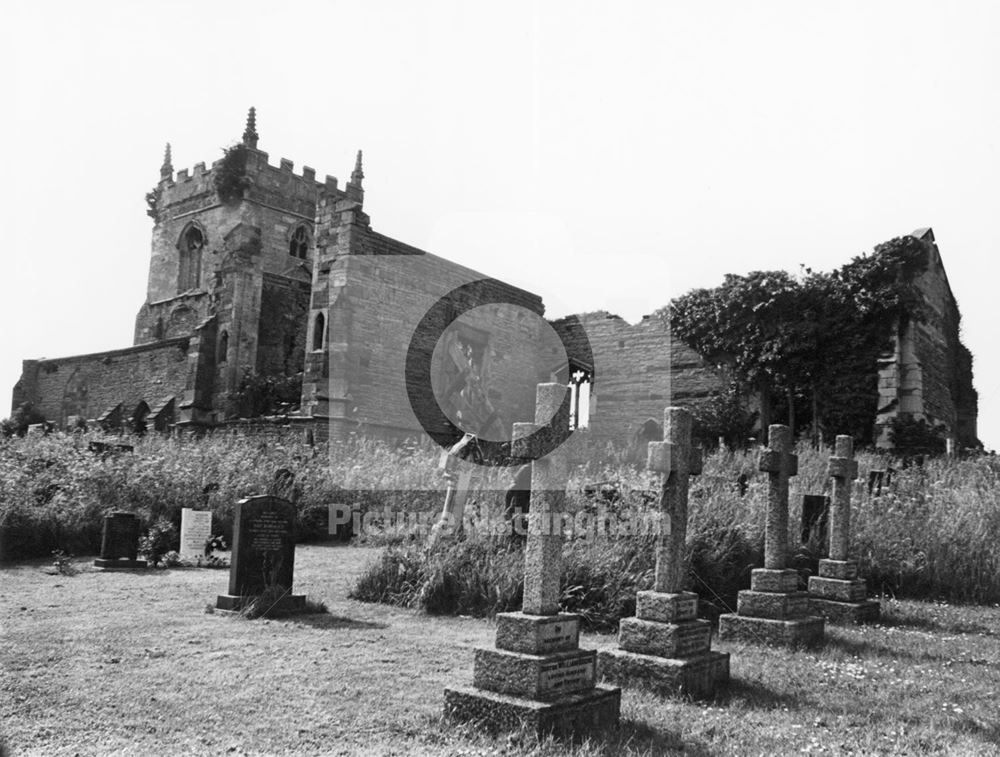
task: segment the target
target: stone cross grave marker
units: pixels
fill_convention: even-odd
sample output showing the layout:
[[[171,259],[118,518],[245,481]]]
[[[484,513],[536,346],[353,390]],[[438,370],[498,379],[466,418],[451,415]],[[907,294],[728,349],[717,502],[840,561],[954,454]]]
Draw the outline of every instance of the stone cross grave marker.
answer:
[[[282,610],[302,610],[305,606],[305,596],[292,594],[294,563],[296,510],[293,504],[281,498],[263,495],[237,501],[234,521],[228,594],[218,596],[217,607],[222,610],[239,610],[266,592],[274,597],[274,608]]]
[[[528,531],[525,549],[525,568],[523,613],[538,615],[553,615],[559,612],[563,536],[562,531],[562,516],[565,506],[565,490],[568,474],[566,458],[558,449],[540,459],[535,459],[538,450],[527,445],[527,440],[534,432],[548,425],[555,434],[568,428],[568,405],[562,406],[567,387],[557,383],[538,384],[536,395],[535,423],[514,423],[512,436],[515,455],[532,459],[531,497],[528,518]]]
[[[686,554],[687,512],[690,477],[702,473],[702,451],[691,444],[692,415],[684,408],[670,407],[664,411],[664,441],[648,443],[647,469],[662,475],[659,532],[657,536],[655,574],[653,591],[638,591],[636,617],[621,619],[618,648],[602,649],[598,657],[599,673],[604,680],[622,684],[643,686],[663,694],[679,694],[691,696],[710,696],[729,679],[729,655],[710,651],[711,623],[698,619],[698,594],[684,591],[687,568]]]
[[[690,446],[692,419],[689,412],[679,407],[670,407],[664,411],[664,442],[649,442],[648,449],[647,469],[663,475],[660,509],[660,526],[656,544],[654,592],[678,593],[682,591],[686,577],[685,544],[687,529],[687,513],[690,476],[701,475],[703,465],[701,449]]]
[[[764,565],[765,569],[785,570],[787,558],[789,477],[797,475],[798,470],[798,456],[792,452],[793,447],[791,429],[784,425],[771,425],[769,433],[769,447],[761,453],[759,469],[769,474],[765,539],[765,550]]]
[[[769,474],[765,539],[764,568],[751,571],[751,589],[738,592],[737,613],[720,615],[719,638],[725,640],[736,640],[791,645],[814,643],[823,640],[824,619],[808,615],[808,594],[798,590],[799,578],[797,570],[787,569],[788,551],[788,514],[789,478],[797,474],[798,458],[793,452],[792,432],[788,426],[777,424],[769,427],[769,447],[760,454],[759,469]]]
[[[132,512],[113,512],[105,516],[103,525],[102,542],[100,557],[94,561],[94,566],[106,569],[127,569],[146,568],[146,560],[137,560],[140,525],[138,517]]]
[[[540,449],[527,441],[536,430],[563,435],[568,431],[569,407],[567,386],[555,383],[537,385],[535,423],[514,423],[513,456],[532,459],[531,498],[525,556],[524,600],[522,611],[497,614],[496,648],[481,647],[474,650],[473,686],[445,689],[445,715],[453,721],[475,721],[494,731],[524,728],[539,735],[552,732],[565,735],[611,727],[619,721],[621,690],[596,684],[596,651],[579,649],[579,616],[559,612],[563,513],[568,470],[564,453],[558,449],[534,460]]]
[[[198,510],[191,508],[182,508],[181,515],[181,521],[180,542],[178,551],[181,558],[192,560],[204,555],[206,543],[211,537],[212,523],[212,512],[208,510]]]
[[[818,576],[810,577],[808,583],[810,611],[832,621],[857,623],[875,620],[879,617],[880,607],[877,601],[867,599],[867,588],[864,580],[858,579],[858,562],[850,559],[851,495],[854,481],[858,476],[858,462],[854,459],[853,440],[850,436],[840,435],[836,437],[834,453],[829,460],[828,474],[832,479],[832,498],[830,516],[829,559],[819,561]]]

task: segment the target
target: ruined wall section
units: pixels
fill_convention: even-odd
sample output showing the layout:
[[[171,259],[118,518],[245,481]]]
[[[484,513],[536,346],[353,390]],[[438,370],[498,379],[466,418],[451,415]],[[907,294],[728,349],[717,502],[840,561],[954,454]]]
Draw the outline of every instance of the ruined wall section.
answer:
[[[927,248],[928,267],[914,282],[923,295],[924,318],[913,323],[913,360],[920,369],[923,412],[930,422],[945,424],[950,436],[963,446],[972,446],[976,443],[975,424],[977,398],[972,383],[971,356],[961,342],[959,309],[953,294],[932,232],[928,230],[922,238]]]
[[[722,376],[697,353],[679,341],[671,339],[667,321],[648,315],[632,326],[618,316],[602,310],[553,321],[553,326],[572,347],[573,356],[579,356],[580,326],[586,332],[594,357],[594,380],[591,397],[590,429],[594,437],[624,443],[631,441],[649,419],[661,425],[664,406],[678,405],[690,408],[709,399],[724,388]]]
[[[895,337],[892,350],[879,360],[879,410],[874,429],[878,447],[892,447],[889,431],[892,418],[904,414],[945,426],[947,435],[961,446],[972,447],[978,444],[977,432],[978,396],[973,385],[972,356],[960,339],[960,315],[932,230],[924,229],[912,234],[924,244],[927,256],[927,269],[913,281],[922,296],[921,317],[894,324]]]
[[[143,400],[152,407],[167,397],[182,397],[188,382],[188,364],[189,338],[176,338],[154,344],[64,358],[24,361],[20,390],[15,390],[15,401],[30,401],[49,420],[63,427],[70,415],[93,420],[122,402],[127,412]]]

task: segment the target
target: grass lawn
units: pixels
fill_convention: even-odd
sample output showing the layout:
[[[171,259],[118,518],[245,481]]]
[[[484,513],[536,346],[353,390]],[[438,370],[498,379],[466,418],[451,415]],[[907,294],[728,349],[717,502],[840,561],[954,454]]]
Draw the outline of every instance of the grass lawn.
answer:
[[[103,573],[87,568],[72,577],[45,574],[46,562],[5,568],[0,579],[0,737],[11,755],[319,754],[452,755],[672,754],[1000,754],[1000,608],[885,601],[883,624],[866,628],[829,628],[824,649],[793,652],[739,645],[714,645],[733,654],[730,691],[707,704],[661,699],[637,691],[624,692],[621,729],[579,744],[537,743],[516,735],[491,738],[440,721],[444,686],[471,682],[473,646],[492,645],[493,626],[477,619],[428,617],[397,608],[353,602],[345,596],[375,549],[307,545],[296,550],[296,592],[326,603],[331,614],[254,622],[204,611],[227,586],[228,571],[201,569],[149,570],[143,573]],[[582,646],[614,643],[612,637],[588,636]]]

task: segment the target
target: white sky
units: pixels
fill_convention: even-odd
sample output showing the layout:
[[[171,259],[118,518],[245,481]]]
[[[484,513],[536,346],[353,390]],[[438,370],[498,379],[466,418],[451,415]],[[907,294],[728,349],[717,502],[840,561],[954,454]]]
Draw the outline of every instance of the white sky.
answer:
[[[933,226],[964,320],[964,339],[974,354],[982,440],[1000,447],[1000,359],[995,348],[1000,186],[1000,6],[987,3],[894,2],[496,3],[491,8],[458,2],[314,3],[23,3],[7,7],[1,47],[0,222],[6,240],[0,296],[0,400],[16,382],[22,358],[76,354],[131,345],[134,315],[144,299],[151,227],[143,197],[157,180],[164,142],[172,142],[175,169],[213,160],[241,134],[248,106],[257,106],[261,149],[347,182],[357,148],[365,150],[366,209],[376,230],[542,294],[551,316],[606,308],[633,321],[694,286],[716,286],[727,272],[807,266],[828,271],[877,243],[924,226]]]

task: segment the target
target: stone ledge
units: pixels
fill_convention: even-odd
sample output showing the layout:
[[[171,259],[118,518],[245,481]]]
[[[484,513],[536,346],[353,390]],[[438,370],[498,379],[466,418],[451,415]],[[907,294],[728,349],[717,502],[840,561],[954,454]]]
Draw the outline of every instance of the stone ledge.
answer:
[[[630,652],[667,658],[686,657],[707,652],[710,646],[711,624],[706,620],[694,620],[677,623],[662,623],[630,617],[621,619],[619,629],[619,648]]]
[[[724,614],[719,617],[719,639],[723,641],[742,641],[784,646],[808,646],[822,643],[824,634],[824,618],[811,616],[793,620],[781,620],[757,617],[746,617],[735,614]]]
[[[115,559],[107,559],[99,558],[94,560],[94,566],[106,570],[139,570],[147,568],[147,561],[143,560]]]
[[[589,691],[580,694],[570,695],[553,702],[539,702],[469,687],[445,688],[444,717],[452,722],[472,722],[490,732],[511,731],[524,729],[540,737],[550,734],[557,736],[569,736],[613,728],[619,723],[621,689],[598,685]]]
[[[522,612],[497,613],[496,648],[504,650],[529,654],[549,654],[577,649],[579,640],[579,615],[561,614],[549,616],[529,615]]]
[[[858,565],[857,561],[843,561],[824,559],[820,559],[818,566],[818,577],[825,578],[843,580],[854,580],[858,578]]]
[[[663,623],[675,623],[681,621],[697,619],[698,605],[698,595],[692,592],[667,593],[652,591],[639,591],[636,596],[637,600],[636,615],[638,619]]]
[[[711,651],[687,658],[666,658],[639,654],[616,648],[598,650],[598,676],[606,682],[639,687],[663,696],[687,696],[695,698],[707,698],[713,696],[718,689],[728,684],[730,675],[729,654]]]
[[[225,595],[217,595],[216,610],[239,612],[259,598],[255,596]],[[274,603],[270,609],[279,612],[301,612],[305,610],[305,595],[284,595]]]
[[[804,592],[795,592],[783,593],[743,590],[738,593],[737,604],[737,614],[741,616],[767,618],[779,620],[791,620],[806,616],[808,611],[808,594]]]
[[[757,592],[791,593],[797,591],[799,586],[799,575],[797,571],[792,569],[783,569],[779,570],[758,568],[751,571],[751,590]]]
[[[474,665],[473,684],[477,689],[530,698],[534,700],[549,700],[593,688],[596,678],[596,650],[576,650],[540,656],[490,648],[476,648],[474,652]]]
[[[880,603],[876,600],[867,600],[859,602],[845,602],[811,597],[809,601],[809,610],[812,615],[823,617],[829,622],[844,625],[859,624],[877,622],[880,618]]]
[[[861,580],[841,580],[813,576],[808,580],[808,591],[810,598],[814,597],[845,602],[860,602],[867,598],[867,587],[865,582]]]

